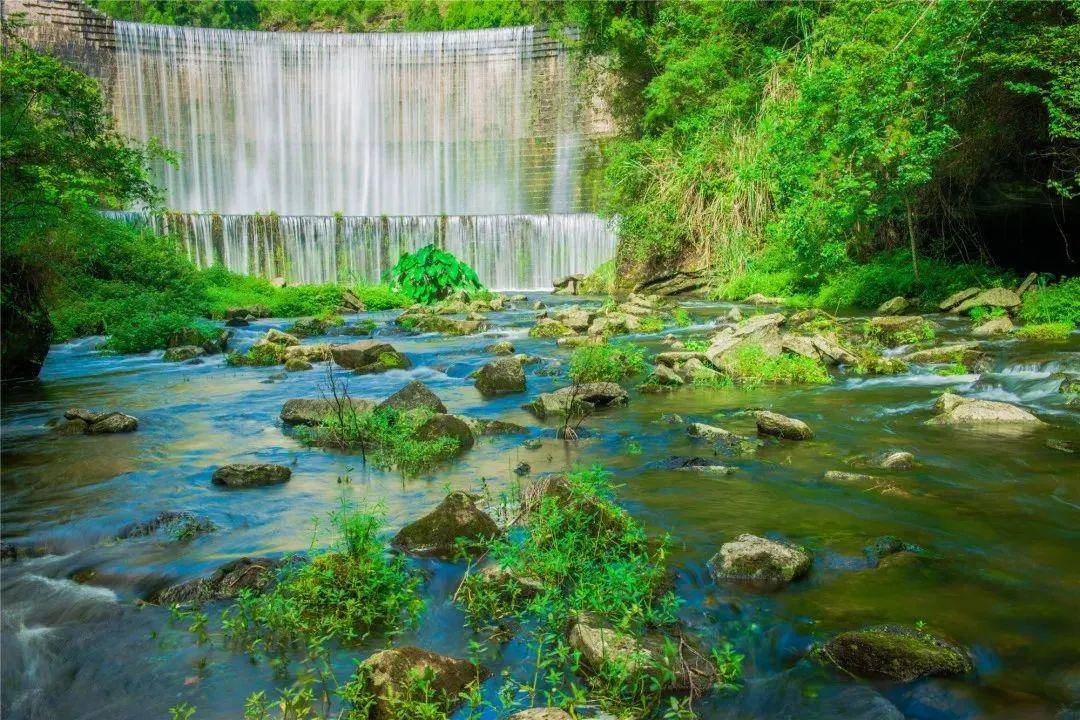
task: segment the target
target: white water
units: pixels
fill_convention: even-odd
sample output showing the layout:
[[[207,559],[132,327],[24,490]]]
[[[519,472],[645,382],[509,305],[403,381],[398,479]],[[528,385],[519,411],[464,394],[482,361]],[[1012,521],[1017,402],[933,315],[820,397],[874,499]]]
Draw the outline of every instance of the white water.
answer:
[[[357,217],[176,214],[148,216],[137,212],[107,213],[113,217],[136,223],[151,223],[157,232],[174,234],[180,239],[189,257],[202,268],[218,263],[235,272],[272,277],[283,275],[292,283],[319,283],[339,280],[378,282],[401,255],[433,242],[474,267],[485,286],[494,289],[551,289],[553,280],[568,273],[589,272],[614,255],[616,239],[611,225],[592,214]]]
[[[531,27],[449,32],[348,34],[251,32],[116,22],[117,78],[114,107],[121,130],[140,140],[155,138],[179,154],[179,166],[158,165],[157,178],[166,191],[166,206],[175,211],[239,214],[273,211],[282,215],[395,215],[569,213],[590,209],[580,182],[586,145],[581,132],[582,112],[565,49]]]

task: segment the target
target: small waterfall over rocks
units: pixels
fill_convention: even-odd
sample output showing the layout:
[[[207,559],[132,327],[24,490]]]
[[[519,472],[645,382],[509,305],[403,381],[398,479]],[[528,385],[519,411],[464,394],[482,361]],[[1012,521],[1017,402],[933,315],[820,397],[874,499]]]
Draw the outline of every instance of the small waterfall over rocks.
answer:
[[[295,283],[319,283],[335,281],[379,282],[401,255],[433,242],[472,265],[485,286],[498,290],[521,289],[550,289],[555,278],[596,266],[614,255],[616,239],[612,224],[592,214],[413,216],[298,216],[189,214],[171,213],[150,215],[136,211],[106,212],[109,217],[152,227],[158,232],[172,234],[181,242],[189,257],[202,267],[220,264],[235,272],[270,277],[283,276]]]
[[[166,192],[165,206],[176,213],[157,224],[180,230],[191,258],[204,265],[217,261],[243,273],[284,274],[297,283],[325,281],[349,275],[375,280],[399,252],[435,240],[473,265],[489,287],[546,288],[556,275],[590,271],[614,253],[611,229],[587,213],[594,203],[585,172],[599,157],[594,109],[575,87],[570,58],[559,42],[532,26],[449,32],[344,34],[252,32],[116,22],[117,71],[114,106],[120,130],[142,141],[156,138],[180,155],[177,166],[162,162],[153,169]]]

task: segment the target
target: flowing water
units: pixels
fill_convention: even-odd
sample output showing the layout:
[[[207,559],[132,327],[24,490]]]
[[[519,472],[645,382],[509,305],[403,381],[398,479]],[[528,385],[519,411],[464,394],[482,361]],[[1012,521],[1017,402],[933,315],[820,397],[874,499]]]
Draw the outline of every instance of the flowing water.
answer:
[[[1080,426],[1052,374],[1080,370],[1080,337],[1055,345],[990,342],[991,368],[979,375],[943,377],[917,367],[904,376],[869,379],[839,377],[829,386],[715,390],[685,389],[662,395],[631,394],[630,405],[591,417],[585,439],[567,445],[519,406],[527,397],[563,383],[527,366],[528,394],[483,400],[467,375],[489,359],[482,349],[496,338],[510,339],[519,351],[564,361],[567,351],[525,335],[535,313],[521,310],[492,314],[493,331],[478,337],[402,336],[383,324],[377,332],[411,357],[413,369],[348,378],[352,395],[382,398],[412,379],[424,380],[455,413],[522,423],[541,443],[527,450],[519,437],[488,438],[449,464],[412,480],[364,466],[357,455],[305,447],[277,419],[286,398],[317,396],[325,378],[320,370],[283,375],[278,368],[230,368],[218,355],[199,365],[162,363],[159,353],[121,357],[99,354],[92,338],[53,348],[38,384],[6,391],[3,404],[3,533],[32,557],[3,565],[3,714],[5,718],[159,718],[181,700],[198,706],[198,718],[237,718],[249,693],[275,687],[271,669],[212,644],[201,645],[163,609],[136,603],[156,587],[205,575],[229,559],[309,550],[313,518],[324,518],[342,498],[386,504],[389,533],[433,508],[450,487],[477,490],[483,479],[496,494],[513,486],[515,465],[524,460],[537,473],[597,462],[614,471],[620,501],[655,533],[670,533],[683,618],[709,644],[728,637],[747,657],[743,690],[698,704],[701,718],[1048,719],[1079,696],[1080,644],[1078,537],[1080,506],[1076,456],[1046,447],[1047,439],[1078,440]],[[921,620],[971,649],[977,671],[972,678],[901,685],[859,683],[805,659],[808,646],[843,630],[884,622],[913,623]],[[763,595],[712,583],[704,564],[723,542],[744,531],[802,542],[816,553],[810,576],[782,591]],[[673,455],[710,454],[668,415],[751,433],[754,423],[743,411],[763,406],[805,419],[817,433],[810,443],[768,443],[753,456],[723,460],[737,470],[730,476],[659,469],[653,463]],[[1023,404],[1049,423],[1048,429],[1006,438],[924,424],[936,393],[944,390]],[[419,627],[396,640],[463,657],[472,638],[450,598],[465,566],[425,559],[427,609]],[[920,462],[914,471],[877,471],[893,488],[835,485],[822,480],[824,470],[845,469],[845,458],[888,448],[911,450]],[[118,528],[164,510],[187,510],[212,518],[219,531],[183,542],[161,537],[114,541]],[[120,409],[140,417],[139,431],[128,435],[60,437],[47,425],[71,406]],[[213,469],[225,463],[255,461],[291,464],[294,478],[286,485],[242,491],[223,491],[209,482]],[[881,534],[894,534],[929,550],[935,559],[924,564],[871,569],[861,549]],[[532,673],[518,640],[481,657],[497,673],[484,692],[495,693],[499,672]],[[726,306],[689,302],[696,324],[677,333],[700,336]],[[283,321],[263,320],[239,331],[233,342],[241,348]],[[374,645],[334,654],[341,676]],[[948,336],[962,331],[961,321],[943,318]],[[659,334],[633,339],[660,350]],[[209,606],[212,631],[223,602]],[[368,314],[385,324],[393,313]],[[346,343],[347,336],[314,339]]]
[[[159,233],[174,235],[192,261],[202,268],[220,264],[237,273],[286,278],[292,283],[379,282],[404,252],[412,252],[432,242],[472,266],[485,286],[494,289],[543,289],[552,287],[554,280],[572,273],[590,272],[615,254],[616,239],[613,224],[591,214],[444,216],[313,216],[170,214],[148,215],[135,211],[105,213],[111,217],[138,224],[149,224]]]

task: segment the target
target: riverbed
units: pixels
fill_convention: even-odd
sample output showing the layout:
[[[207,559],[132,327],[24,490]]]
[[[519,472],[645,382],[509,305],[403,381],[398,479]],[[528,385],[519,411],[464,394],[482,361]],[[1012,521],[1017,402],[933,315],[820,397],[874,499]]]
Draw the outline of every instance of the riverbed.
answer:
[[[432,509],[450,489],[507,493],[522,480],[514,471],[524,461],[535,475],[598,463],[614,473],[619,501],[655,534],[670,534],[682,619],[707,642],[730,640],[745,657],[743,690],[697,703],[701,718],[1054,718],[1062,707],[1080,708],[1080,476],[1077,455],[1048,446],[1048,440],[1080,440],[1080,422],[1054,374],[1080,371],[1080,334],[1051,345],[1007,339],[983,341],[990,366],[980,374],[942,375],[918,366],[899,376],[863,377],[840,373],[827,385],[811,387],[686,388],[653,395],[632,390],[629,406],[602,411],[587,420],[580,441],[566,442],[520,406],[533,395],[568,384],[546,369],[570,355],[552,340],[528,338],[533,303],[593,302],[531,293],[515,310],[488,314],[493,330],[470,338],[401,334],[391,325],[396,312],[358,314],[378,322],[376,333],[410,358],[412,368],[362,376],[339,372],[353,397],[384,398],[415,378],[430,386],[452,413],[520,423],[531,435],[487,437],[457,459],[414,478],[365,465],[358,454],[307,447],[277,418],[285,399],[319,396],[327,381],[324,368],[286,374],[279,368],[229,367],[219,354],[196,364],[162,362],[160,352],[134,356],[103,355],[95,337],[53,347],[38,383],[6,390],[3,399],[2,535],[27,556],[3,564],[3,713],[6,718],[162,718],[180,701],[196,706],[196,718],[237,718],[251,692],[276,688],[272,671],[214,643],[200,644],[166,609],[137,603],[155,589],[205,575],[230,559],[308,551],[329,539],[313,525],[345,499],[385,506],[388,534]],[[899,684],[857,682],[808,659],[807,649],[841,631],[875,624],[920,622],[969,649],[976,669],[972,677]],[[767,595],[715,584],[704,565],[722,543],[746,532],[799,542],[815,553],[808,578]],[[754,455],[725,458],[731,475],[663,469],[656,463],[674,455],[712,455],[712,449],[686,435],[685,423],[699,420],[752,435],[754,408],[767,408],[805,420],[816,432],[810,443],[767,442]],[[464,657],[473,638],[450,599],[466,564],[418,559],[430,575],[423,588],[429,604],[419,625],[395,641]],[[1049,426],[1007,436],[925,424],[935,397],[943,391],[1023,405]],[[526,367],[527,393],[484,400],[468,375],[492,358],[483,348],[502,338],[545,362]],[[184,541],[164,537],[115,540],[120,528],[165,510],[189,511],[211,519],[219,530]],[[62,436],[51,427],[70,406],[119,410],[139,418],[139,431],[124,435]],[[242,491],[223,490],[209,481],[214,468],[237,461],[288,464],[294,473],[288,484]],[[911,451],[919,462],[913,470],[873,472],[881,481],[869,486],[827,482],[826,470],[850,470],[847,459],[888,449]],[[692,326],[627,337],[659,353],[663,334],[704,338],[732,304],[687,301]],[[927,549],[921,562],[872,568],[862,549],[887,533]],[[497,672],[484,689],[494,695],[502,669],[520,670],[523,646],[490,644],[480,659]],[[268,319],[237,330],[231,344],[242,350],[271,328],[286,329],[291,321]],[[935,315],[944,339],[968,337],[969,320]],[[379,642],[335,655],[334,665],[343,676]],[[348,342],[356,338],[331,335],[304,342]],[[209,607],[212,632],[225,602]]]

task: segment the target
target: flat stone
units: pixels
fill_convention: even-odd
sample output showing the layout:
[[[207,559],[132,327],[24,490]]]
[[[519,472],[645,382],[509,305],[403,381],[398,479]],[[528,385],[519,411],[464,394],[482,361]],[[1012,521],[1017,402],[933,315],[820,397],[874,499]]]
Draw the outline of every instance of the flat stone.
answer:
[[[1029,411],[1017,406],[1002,402],[961,397],[952,393],[946,393],[939,397],[934,406],[939,414],[927,421],[929,425],[971,426],[992,429],[1032,429],[1046,425]]]
[[[947,311],[959,305],[966,300],[975,296],[982,292],[982,288],[976,287],[972,287],[955,293],[951,295],[939,304],[939,309],[943,311]]]
[[[262,463],[239,463],[220,467],[213,473],[212,480],[214,484],[223,485],[230,488],[247,488],[281,484],[287,482],[291,476],[291,470],[286,466]]]
[[[950,311],[959,314],[976,307],[999,307],[1005,309],[1011,309],[1017,307],[1022,303],[1018,294],[1008,289],[999,287],[983,291],[965,300]]]
[[[314,426],[319,425],[330,416],[336,414],[339,404],[343,412],[352,413],[358,416],[370,412],[375,406],[374,401],[358,398],[350,398],[348,403],[343,399],[337,405],[332,399],[320,398],[294,398],[285,402],[279,415],[280,419],[287,425],[301,425]]]

